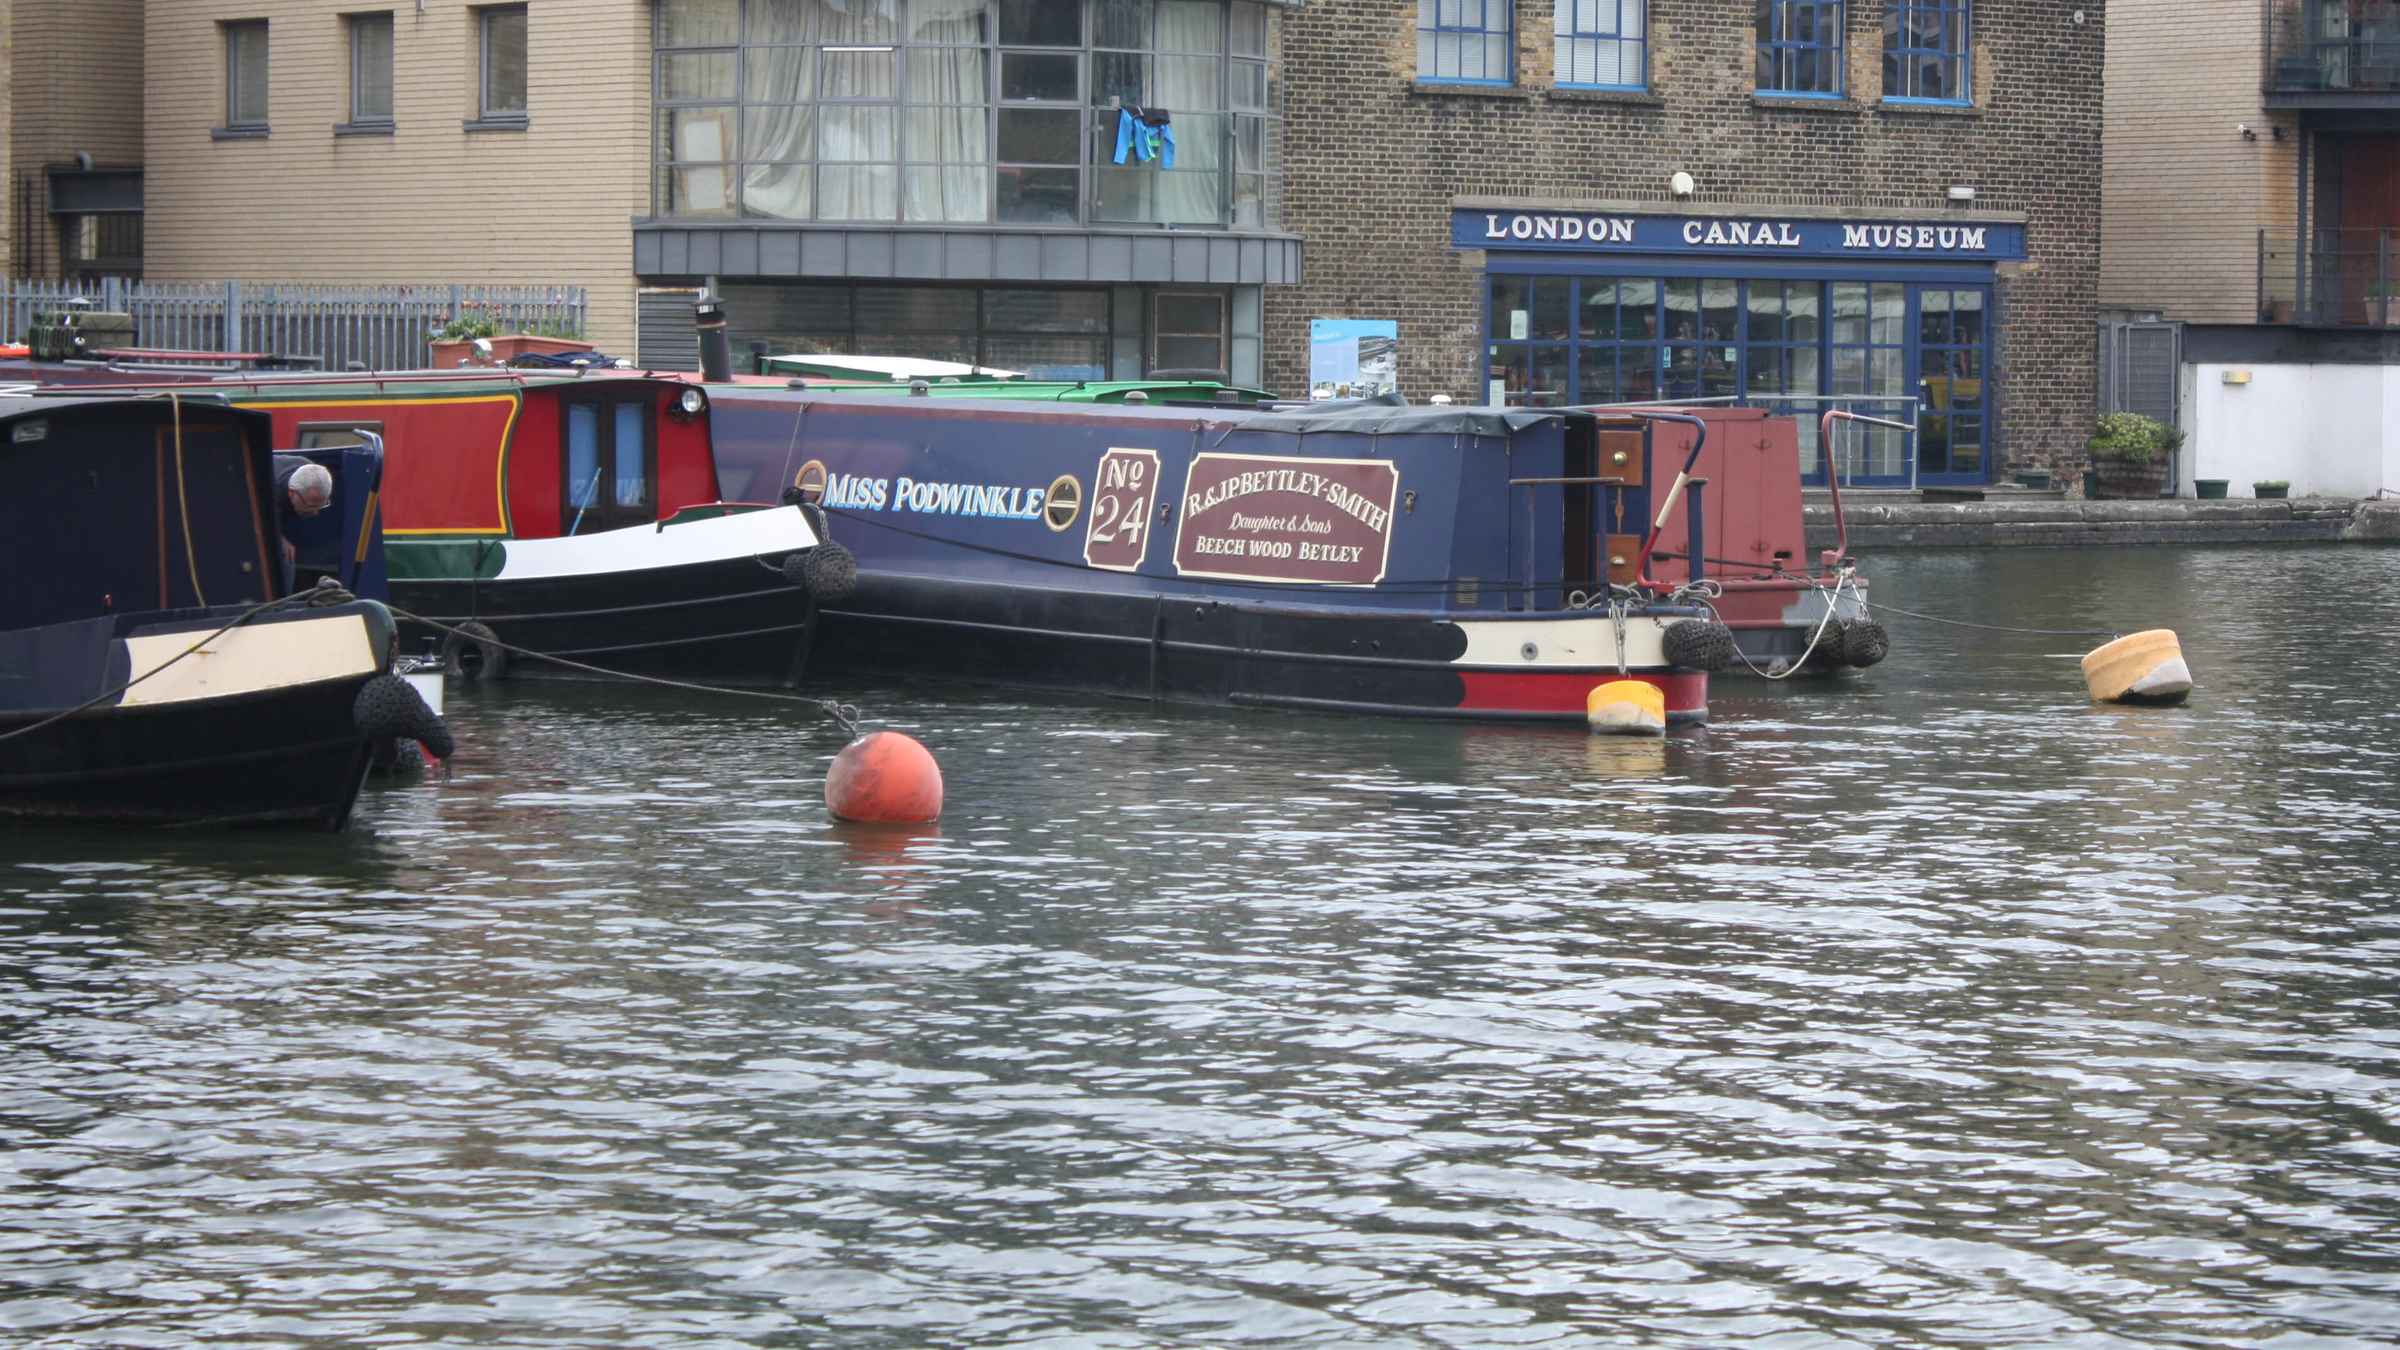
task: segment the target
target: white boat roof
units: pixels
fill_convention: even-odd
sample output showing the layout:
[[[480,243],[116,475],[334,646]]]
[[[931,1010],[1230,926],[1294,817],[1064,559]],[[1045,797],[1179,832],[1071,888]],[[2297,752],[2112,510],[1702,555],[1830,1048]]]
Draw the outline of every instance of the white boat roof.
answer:
[[[886,356],[855,356],[812,354],[792,354],[767,357],[768,363],[781,368],[822,375],[885,378],[896,381],[969,377],[1004,379],[1024,379],[1023,372],[930,359]]]

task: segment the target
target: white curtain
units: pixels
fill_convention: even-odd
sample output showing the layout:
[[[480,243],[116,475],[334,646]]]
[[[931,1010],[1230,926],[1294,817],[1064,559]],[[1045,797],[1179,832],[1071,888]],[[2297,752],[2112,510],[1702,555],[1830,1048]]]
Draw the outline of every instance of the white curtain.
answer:
[[[909,161],[903,195],[904,219],[915,221],[982,223],[990,219],[993,153],[990,141],[990,81],[988,52],[982,45],[912,46],[907,53],[907,107],[902,133],[904,158]],[[980,45],[985,33],[983,0],[916,0],[911,9],[913,42]]]

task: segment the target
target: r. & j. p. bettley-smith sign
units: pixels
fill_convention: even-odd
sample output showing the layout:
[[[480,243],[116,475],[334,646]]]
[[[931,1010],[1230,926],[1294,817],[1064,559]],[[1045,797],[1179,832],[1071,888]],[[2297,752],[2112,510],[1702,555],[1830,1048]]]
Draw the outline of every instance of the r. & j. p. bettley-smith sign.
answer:
[[[1953,220],[1800,219],[1769,216],[1703,216],[1457,209],[1453,213],[1453,245],[1460,248],[1655,254],[1729,254],[1813,259],[1870,258],[1993,261],[2025,258],[2024,227],[2016,222]]]

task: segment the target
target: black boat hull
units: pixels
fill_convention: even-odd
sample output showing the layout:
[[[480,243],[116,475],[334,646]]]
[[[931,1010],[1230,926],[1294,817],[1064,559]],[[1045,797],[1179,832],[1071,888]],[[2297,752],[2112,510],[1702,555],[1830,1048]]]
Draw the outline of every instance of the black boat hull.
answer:
[[[389,666],[393,627],[381,605],[359,602],[333,609],[262,616],[252,627],[265,630],[355,615],[364,621],[365,641],[344,640],[344,670],[314,669],[271,687],[153,702],[109,703],[59,718],[75,699],[46,700],[53,707],[0,709],[0,816],[169,825],[292,824],[337,832],[347,824],[370,762],[370,742],[354,722],[359,689]],[[142,636],[179,647],[200,640],[232,616],[188,613],[138,630]],[[129,678],[123,641],[116,641],[100,676],[78,680],[86,698]],[[206,663],[212,652],[188,659]]]

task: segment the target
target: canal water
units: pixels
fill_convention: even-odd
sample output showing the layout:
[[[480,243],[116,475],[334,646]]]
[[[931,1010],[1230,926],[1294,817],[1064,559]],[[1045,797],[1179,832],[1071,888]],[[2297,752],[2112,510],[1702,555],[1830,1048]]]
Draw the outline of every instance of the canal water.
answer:
[[[842,690],[936,751],[950,799],[939,827],[885,832],[828,824],[819,793],[838,736],[797,708],[606,686],[455,694],[456,777],[371,787],[351,835],[0,835],[0,1338],[37,1345],[1458,1346],[2389,1345],[2400,1328],[2400,821],[2400,551],[2357,548],[1892,554],[1869,569],[1886,604],[1999,629],[2176,628],[2200,685],[2179,711],[2088,707],[2074,658],[2102,640],[1890,619],[1895,655],[1871,673],[1806,686],[1719,681],[1712,727],[1659,744],[1590,740],[1582,732],[1096,705],[948,685]]]

